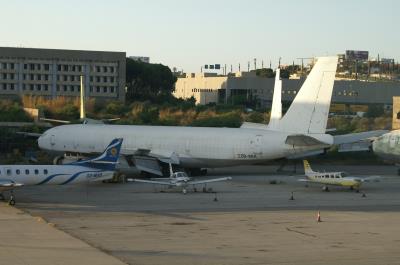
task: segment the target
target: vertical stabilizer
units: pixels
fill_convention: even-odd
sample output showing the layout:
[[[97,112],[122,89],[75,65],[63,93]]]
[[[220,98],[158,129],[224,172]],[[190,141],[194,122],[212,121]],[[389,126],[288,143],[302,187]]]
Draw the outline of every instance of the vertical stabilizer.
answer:
[[[271,112],[270,117],[270,121],[268,125],[268,129],[274,130],[277,126],[279,120],[281,119],[282,115],[282,104],[281,100],[282,88],[282,81],[280,77],[280,70],[279,67],[276,71],[275,81],[274,88],[272,104]]]
[[[172,165],[173,164],[169,163],[168,162],[169,166],[170,178],[173,178],[173,174],[174,174]]]
[[[82,120],[86,119],[85,106],[85,94],[84,83],[84,79],[82,75],[80,77],[80,119]]]
[[[110,170],[115,170],[116,165],[118,162],[120,152],[123,140],[122,138],[117,138],[113,140],[112,140],[108,146],[106,148],[103,153],[96,157],[71,163],[68,165],[78,165],[96,168],[100,168]]]
[[[303,160],[304,167],[304,171],[306,175],[311,173],[315,173],[312,169],[308,161],[307,160]]]
[[[312,134],[323,134],[325,133],[334,82],[338,58],[336,55],[331,57],[320,57],[300,89],[287,112],[280,121],[278,121],[276,130],[293,133]]]

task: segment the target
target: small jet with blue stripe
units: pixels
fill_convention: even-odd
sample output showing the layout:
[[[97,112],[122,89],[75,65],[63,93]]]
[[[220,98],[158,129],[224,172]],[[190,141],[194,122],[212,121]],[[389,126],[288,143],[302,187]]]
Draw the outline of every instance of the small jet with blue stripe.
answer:
[[[85,183],[89,181],[98,181],[111,179],[113,176],[120,152],[123,139],[116,139],[112,140],[103,153],[96,157],[84,160],[76,161],[72,163],[61,165],[0,165],[0,198],[4,199],[3,191],[10,191],[11,195],[8,203],[11,205],[15,205],[15,199],[13,194],[13,190],[22,186],[43,185],[60,185],[81,183]]]

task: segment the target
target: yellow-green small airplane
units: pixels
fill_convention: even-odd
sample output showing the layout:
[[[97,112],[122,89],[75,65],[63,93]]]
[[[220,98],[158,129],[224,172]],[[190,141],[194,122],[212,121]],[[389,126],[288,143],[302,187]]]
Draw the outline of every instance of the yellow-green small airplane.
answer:
[[[345,172],[317,172],[313,171],[310,165],[307,160],[303,160],[304,168],[306,179],[299,179],[299,181],[304,182],[320,184],[324,185],[323,188],[324,191],[329,191],[328,185],[331,185],[348,187],[353,190],[354,189],[358,191],[362,183],[365,182],[377,180],[381,177],[375,176],[362,177],[350,176]]]

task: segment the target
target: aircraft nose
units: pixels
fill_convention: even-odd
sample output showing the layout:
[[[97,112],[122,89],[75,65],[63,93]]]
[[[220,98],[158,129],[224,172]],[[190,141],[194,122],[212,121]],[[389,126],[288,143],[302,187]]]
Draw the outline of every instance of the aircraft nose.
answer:
[[[38,143],[39,148],[42,149],[49,150],[50,147],[48,137],[46,134],[44,134],[40,136],[37,141]]]

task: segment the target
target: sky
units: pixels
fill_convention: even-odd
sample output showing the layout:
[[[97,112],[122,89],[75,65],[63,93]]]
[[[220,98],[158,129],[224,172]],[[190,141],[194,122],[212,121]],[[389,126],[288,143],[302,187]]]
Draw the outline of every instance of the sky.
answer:
[[[297,58],[339,54],[347,50],[370,50],[370,57],[393,58],[400,61],[400,35],[398,30],[400,7],[400,0],[274,0],[144,0],[79,0],[60,1],[56,0],[0,0],[0,46],[15,47],[48,48],[117,51],[125,51],[128,56],[149,56],[152,63],[161,63],[188,72],[199,72],[201,66],[207,64],[226,64],[229,70],[231,64],[236,72],[239,62],[244,71],[249,60],[253,68],[255,57],[259,67],[264,60],[264,66],[277,66],[280,56],[283,64],[300,63]]]

